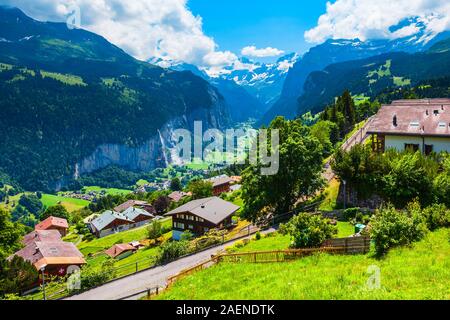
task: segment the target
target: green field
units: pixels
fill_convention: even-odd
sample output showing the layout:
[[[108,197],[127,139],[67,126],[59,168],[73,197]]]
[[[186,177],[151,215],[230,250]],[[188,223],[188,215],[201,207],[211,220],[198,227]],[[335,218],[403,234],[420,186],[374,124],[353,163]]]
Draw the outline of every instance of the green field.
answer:
[[[338,255],[318,254],[291,262],[263,264],[235,264],[223,263],[194,274],[177,282],[166,292],[157,297],[157,299],[188,300],[206,299],[219,300],[239,299],[246,300],[266,299],[286,300],[323,299],[327,300],[348,299],[450,299],[450,229],[443,229],[428,235],[424,240],[409,247],[396,248],[390,251],[386,257],[378,260],[370,255]],[[380,269],[380,288],[372,288],[366,285],[372,275],[370,266]]]
[[[107,193],[105,194],[114,195],[126,195],[131,193],[132,192],[131,190],[112,188],[102,188],[98,186],[88,186],[83,188],[83,192],[85,193],[92,192],[99,192],[103,190]]]
[[[43,194],[41,200],[41,201],[45,207],[50,207],[59,204],[63,205],[69,212],[72,212],[83,208],[89,205],[90,203],[89,201],[81,199],[70,198],[66,197],[53,195],[49,194]]]

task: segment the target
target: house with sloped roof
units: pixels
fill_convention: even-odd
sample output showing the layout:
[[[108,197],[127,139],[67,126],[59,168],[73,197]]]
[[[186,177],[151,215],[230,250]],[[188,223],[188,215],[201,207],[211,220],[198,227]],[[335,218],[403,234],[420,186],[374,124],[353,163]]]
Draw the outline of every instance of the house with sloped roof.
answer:
[[[207,179],[208,182],[212,183],[213,187],[213,194],[214,196],[218,196],[224,193],[230,192],[230,188],[231,184],[234,181],[227,175],[222,175]]]
[[[123,231],[130,229],[130,225],[131,225],[135,222],[127,218],[124,214],[109,210],[104,212],[98,217],[92,221],[91,220],[90,226],[91,230],[96,236],[100,238],[111,234]]]
[[[150,222],[154,219],[154,215],[144,210],[139,208],[130,207],[121,213],[109,210],[104,212],[99,216],[95,219],[90,222],[89,227],[94,234],[99,238],[104,237],[108,235],[132,229],[142,226]]]
[[[104,252],[113,259],[119,260],[123,259],[129,256],[138,250],[138,249],[130,244],[116,244]]]
[[[39,223],[35,226],[35,230],[57,230],[60,232],[63,237],[67,234],[67,231],[69,227],[67,220],[62,218],[51,216]]]
[[[194,200],[165,214],[165,216],[171,216],[173,223],[173,240],[180,240],[181,236],[185,231],[189,231],[198,236],[203,234],[212,229],[223,229],[232,226],[232,216],[241,208],[218,197],[211,197],[209,198]]]
[[[145,210],[138,208],[133,207],[129,207],[128,209],[121,213],[126,216],[127,219],[133,221],[133,228],[139,227],[145,224],[150,222],[155,216]]]
[[[116,212],[122,213],[128,209],[133,207],[142,209],[146,211],[151,214],[155,214],[156,212],[153,206],[147,202],[146,201],[134,200],[129,200],[112,209]]]
[[[373,150],[379,152],[383,152],[389,149],[400,151],[408,150],[419,151],[427,155],[433,152],[439,153],[445,151],[450,153],[450,99],[420,99],[416,100],[402,100],[394,101],[389,105],[383,105],[377,114],[373,117],[366,133],[371,136],[371,141]]]
[[[81,252],[76,247],[73,243],[65,242],[61,240],[61,233],[57,230],[36,230],[24,236],[23,242],[25,246],[24,248],[16,252],[13,256],[19,256],[33,264],[38,271],[44,270],[44,274],[55,276],[62,276],[66,275],[69,267],[80,267],[86,263]]]

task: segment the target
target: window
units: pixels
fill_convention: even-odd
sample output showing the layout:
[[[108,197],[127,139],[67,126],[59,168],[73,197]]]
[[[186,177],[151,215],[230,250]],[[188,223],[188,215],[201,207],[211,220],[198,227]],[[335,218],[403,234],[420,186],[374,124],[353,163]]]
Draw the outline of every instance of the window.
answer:
[[[419,121],[414,121],[410,123],[410,126],[413,127],[419,127],[420,125]]]
[[[175,224],[174,222],[174,227],[177,229],[184,229],[185,227],[184,223],[180,223],[176,222]]]
[[[188,229],[193,230],[194,228],[194,226],[192,225],[188,225]]]
[[[425,145],[425,153],[426,155],[430,155],[433,151],[433,145]]]
[[[204,232],[208,232],[209,230],[209,228],[205,227],[204,230]]]
[[[440,122],[439,124],[439,128],[446,128],[446,123],[444,122]]]
[[[419,150],[419,144],[411,144],[405,143],[405,150],[407,150],[415,152]]]

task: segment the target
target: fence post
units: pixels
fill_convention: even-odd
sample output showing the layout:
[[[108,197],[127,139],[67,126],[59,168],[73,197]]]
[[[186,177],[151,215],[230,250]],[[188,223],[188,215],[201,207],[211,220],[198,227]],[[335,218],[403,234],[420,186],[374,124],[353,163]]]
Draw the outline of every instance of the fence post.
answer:
[[[159,295],[159,287],[160,286],[156,287],[156,295]]]
[[[138,271],[138,262],[136,262],[136,274]]]

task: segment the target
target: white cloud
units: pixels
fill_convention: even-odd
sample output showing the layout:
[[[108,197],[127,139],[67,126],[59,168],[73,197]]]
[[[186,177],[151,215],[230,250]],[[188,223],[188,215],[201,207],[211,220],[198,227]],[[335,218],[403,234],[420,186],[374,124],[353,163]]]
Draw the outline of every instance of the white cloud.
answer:
[[[358,38],[362,40],[377,38],[395,38],[407,36],[414,34],[417,29],[413,23],[393,32],[390,27],[395,26],[408,18],[416,18],[426,26],[426,37],[433,36],[443,31],[450,29],[450,1],[445,0],[338,0],[334,3],[327,2],[326,13],[321,16],[318,21],[318,25],[314,28],[305,32],[305,39],[310,42],[315,43],[320,43],[328,39],[353,39]]]
[[[238,59],[233,53],[218,51],[218,47],[214,40],[203,33],[201,17],[193,15],[187,7],[187,0],[136,0],[130,1],[114,0],[0,0],[0,4],[4,4],[18,7],[34,18],[45,21],[65,21],[70,8],[75,4],[80,7],[81,17],[81,28],[100,34],[138,59],[145,60],[152,58],[158,58],[163,65],[165,61],[181,61],[207,67],[220,67]]]
[[[262,58],[265,57],[273,57],[278,56],[284,53],[284,51],[274,48],[270,47],[258,49],[254,46],[247,46],[242,49],[241,53],[243,56],[254,57]]]

